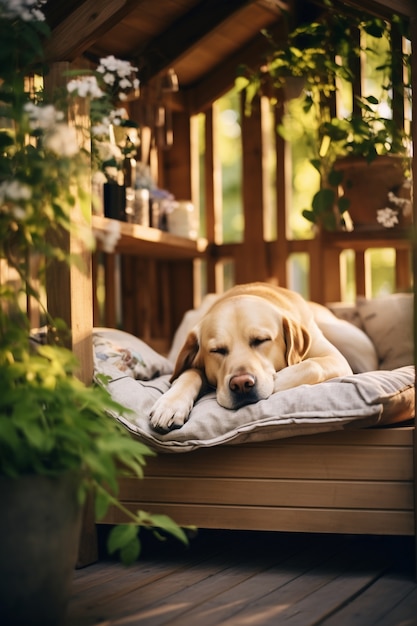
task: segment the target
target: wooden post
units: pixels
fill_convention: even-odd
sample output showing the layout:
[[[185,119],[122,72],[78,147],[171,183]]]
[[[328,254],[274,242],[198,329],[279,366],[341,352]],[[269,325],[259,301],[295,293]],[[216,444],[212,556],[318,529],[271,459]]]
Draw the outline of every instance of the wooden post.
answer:
[[[264,210],[264,165],[262,156],[262,124],[260,98],[255,98],[252,103],[252,109],[250,117],[245,112],[245,93],[242,91],[241,104],[242,148],[242,166],[243,174],[242,178],[244,221],[244,241],[239,250],[239,255],[236,259],[235,275],[237,283],[268,279],[268,271],[266,259],[266,246],[264,240],[263,218]]]
[[[77,258],[79,263],[69,265],[63,262],[54,262],[48,266],[46,276],[47,308],[52,317],[58,317],[64,320],[71,332],[71,339],[68,345],[73,351],[79,360],[80,366],[78,375],[83,382],[89,385],[92,381],[93,367],[92,335],[93,317],[92,280],[92,268],[91,251],[87,249],[84,241],[81,236],[62,230],[51,235],[66,254],[70,254]],[[53,63],[45,82],[46,91],[51,93],[66,82],[66,73],[69,69],[69,64],[65,62]],[[91,217],[82,216],[81,207],[77,206],[72,210],[73,223],[85,228],[91,224]],[[90,179],[86,171],[85,178],[87,185]]]
[[[217,111],[215,103],[206,111],[205,120],[205,190],[206,216],[206,237],[211,244],[221,244],[223,240],[222,225],[222,179],[221,166],[217,141],[218,137],[217,122]],[[217,260],[210,257],[207,260],[207,292],[213,292],[222,291],[223,285],[218,279],[216,270]]]
[[[69,266],[65,263],[57,261],[48,265],[46,276],[47,305],[49,313],[54,317],[62,318],[71,331],[71,338],[68,345],[79,360],[79,367],[78,376],[86,384],[91,384],[93,376],[93,358],[92,337],[93,315],[92,280],[92,268],[91,251],[87,249],[81,236],[61,230],[52,236],[59,237],[59,243],[65,253],[73,255],[78,259],[79,264]],[[84,508],[83,530],[81,534],[78,563],[84,565],[96,561],[98,556],[92,501]],[[65,73],[69,68],[69,63],[55,63],[51,67],[46,83],[46,89],[51,92],[65,81]],[[80,207],[76,205],[72,215],[74,222],[88,226],[85,222],[88,218],[82,215]],[[88,172],[85,172],[87,182],[89,180]]]
[[[273,273],[277,278],[277,283],[285,288],[287,285],[287,260],[289,256],[288,234],[287,221],[287,210],[291,196],[291,161],[290,146],[277,131],[275,137],[276,163],[276,201],[277,223],[277,238],[273,250],[272,265],[271,269]],[[282,122],[282,118],[284,111],[284,107],[281,98],[280,100],[281,104],[276,106],[274,123],[277,128]]]

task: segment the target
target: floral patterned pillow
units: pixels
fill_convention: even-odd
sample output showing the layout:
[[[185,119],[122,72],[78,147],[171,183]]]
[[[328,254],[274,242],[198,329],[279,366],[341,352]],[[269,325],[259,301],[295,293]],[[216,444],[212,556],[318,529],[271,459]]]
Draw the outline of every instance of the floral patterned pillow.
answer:
[[[138,338],[133,339],[132,335],[120,330],[107,328],[95,328],[93,333],[94,360],[96,373],[102,373],[112,377],[123,375],[139,380],[150,380],[158,376],[172,373],[172,365],[166,358],[159,354],[144,342]]]

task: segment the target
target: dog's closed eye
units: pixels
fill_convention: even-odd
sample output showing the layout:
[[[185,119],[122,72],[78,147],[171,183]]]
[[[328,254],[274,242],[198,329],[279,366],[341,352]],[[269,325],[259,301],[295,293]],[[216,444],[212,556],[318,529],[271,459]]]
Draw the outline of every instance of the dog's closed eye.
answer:
[[[229,352],[227,348],[222,346],[218,346],[220,347],[217,347],[210,349],[210,353],[214,354],[218,354],[224,356],[226,356]]]
[[[271,341],[271,338],[269,337],[256,337],[250,340],[250,346],[255,348],[269,341]]]

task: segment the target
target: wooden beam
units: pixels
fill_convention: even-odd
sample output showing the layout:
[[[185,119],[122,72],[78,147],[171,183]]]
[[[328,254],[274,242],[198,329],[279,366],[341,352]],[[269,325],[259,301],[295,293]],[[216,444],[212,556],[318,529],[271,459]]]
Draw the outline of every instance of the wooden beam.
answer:
[[[353,6],[364,11],[368,10],[381,15],[387,18],[391,18],[393,13],[400,14],[410,17],[417,16],[417,5],[415,4],[415,0],[345,0],[345,4]]]
[[[192,48],[211,31],[252,0],[206,0],[202,0],[182,17],[172,24],[149,44],[137,50],[135,54],[138,60],[139,67],[143,67],[139,73],[140,80],[146,83],[154,76],[170,66],[185,53],[189,53]]]
[[[212,71],[202,77],[200,81],[189,88],[184,90],[184,100],[187,104],[190,115],[201,111],[209,106],[217,99],[233,87],[234,82],[237,76],[237,68],[245,65],[253,69],[258,67],[264,61],[266,52],[270,49],[270,44],[264,35],[258,34],[244,47],[227,58]],[[283,19],[268,27],[268,31],[272,33],[276,37],[282,37],[285,26]]]
[[[79,56],[103,33],[129,13],[131,9],[139,4],[141,0],[86,0],[63,21],[53,29],[51,37],[45,45],[45,54],[47,61],[71,61]]]

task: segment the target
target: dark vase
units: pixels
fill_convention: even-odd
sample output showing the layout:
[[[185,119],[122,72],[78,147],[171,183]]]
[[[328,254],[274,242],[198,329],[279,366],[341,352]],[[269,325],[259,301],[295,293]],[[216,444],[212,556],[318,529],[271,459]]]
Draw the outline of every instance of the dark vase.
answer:
[[[104,208],[104,216],[110,218],[122,221],[126,221],[126,189],[124,185],[120,185],[116,183],[105,183],[103,192]]]
[[[79,484],[79,475],[68,472],[56,478],[39,475],[31,475],[15,478],[0,477],[0,495],[1,499],[0,528],[0,623],[5,626],[58,626],[64,622],[67,605],[70,597],[73,572],[76,562],[81,522],[81,508],[77,495]]]

